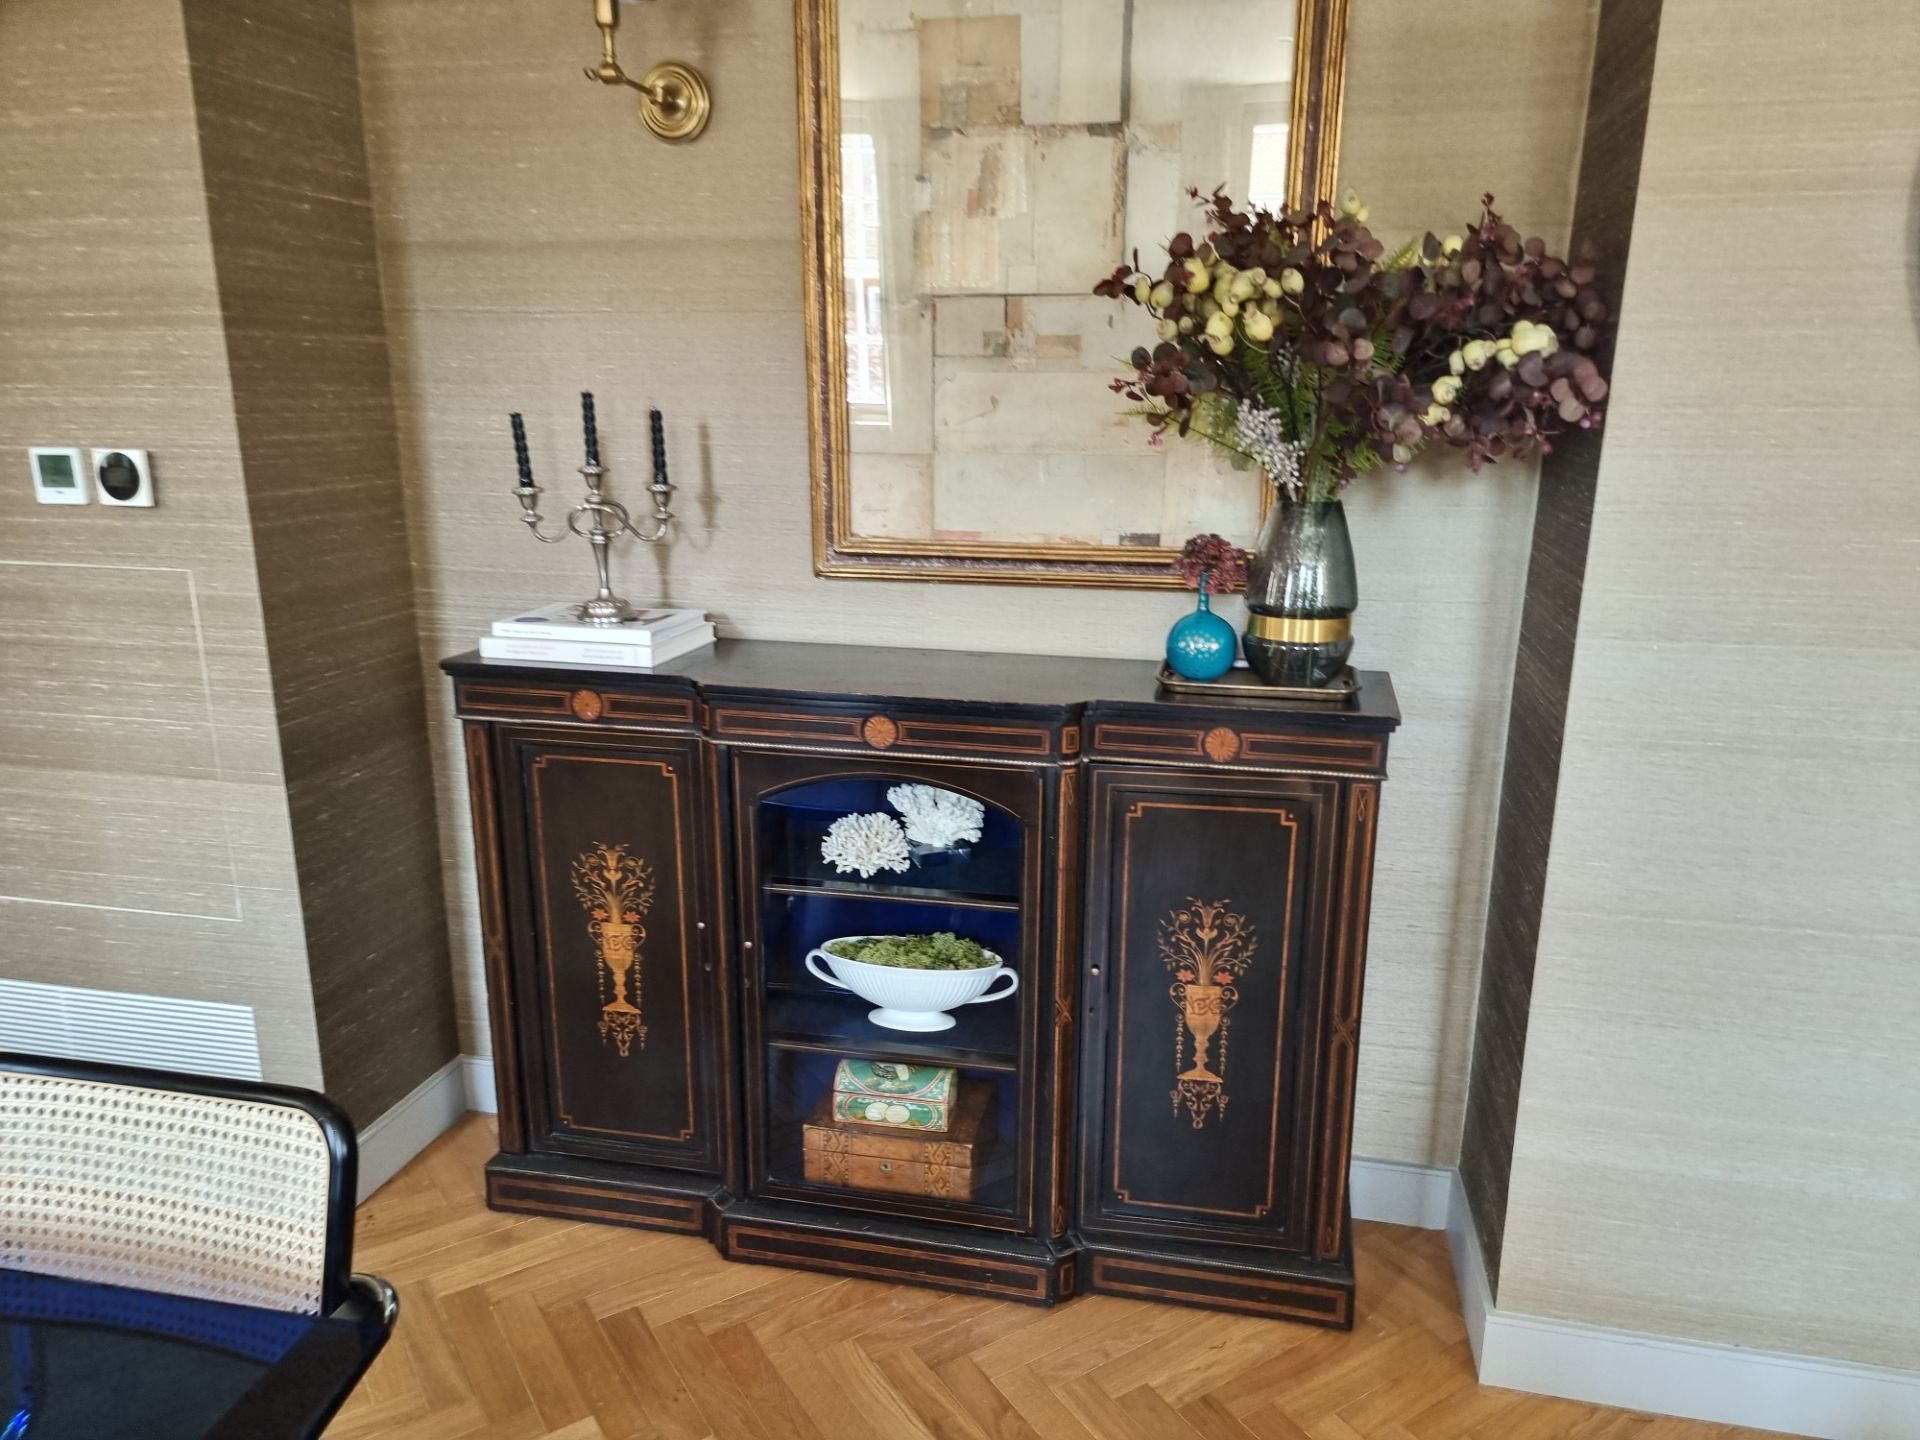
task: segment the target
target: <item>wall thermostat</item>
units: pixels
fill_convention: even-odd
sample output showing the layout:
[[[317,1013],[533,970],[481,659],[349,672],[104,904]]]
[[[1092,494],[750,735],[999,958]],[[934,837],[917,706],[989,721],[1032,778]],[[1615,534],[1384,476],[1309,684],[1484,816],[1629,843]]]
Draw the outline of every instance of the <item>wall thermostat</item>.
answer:
[[[84,454],[78,447],[28,447],[36,499],[42,504],[84,505],[90,502],[90,487],[87,482]]]
[[[91,453],[101,504],[108,505],[152,507],[155,503],[148,453],[145,449],[96,449]]]

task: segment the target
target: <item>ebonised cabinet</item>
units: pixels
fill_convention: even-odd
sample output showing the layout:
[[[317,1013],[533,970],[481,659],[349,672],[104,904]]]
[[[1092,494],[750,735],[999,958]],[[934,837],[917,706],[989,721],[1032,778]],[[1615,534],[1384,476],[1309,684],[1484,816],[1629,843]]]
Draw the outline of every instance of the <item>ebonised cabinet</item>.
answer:
[[[1348,706],[1160,696],[1145,663],[725,641],[714,651],[647,673],[450,659],[467,753],[501,1130],[487,1191],[495,1207],[704,1233],[731,1258],[923,1283],[1043,1304],[1097,1290],[1349,1326],[1353,1286],[1346,1186],[1374,835],[1389,734],[1399,721],[1389,681],[1370,672]],[[954,1191],[853,1188],[807,1172],[801,1140],[842,1056],[951,1066],[980,1121],[969,1184]],[[953,1029],[926,1034],[876,1028],[864,1003],[816,979],[800,959],[831,936],[940,930],[968,935],[1002,956],[1021,983],[1007,1001],[958,1008]],[[898,784],[936,785],[982,803],[982,836],[955,856],[861,880],[824,864],[819,842],[835,816],[874,810]]]

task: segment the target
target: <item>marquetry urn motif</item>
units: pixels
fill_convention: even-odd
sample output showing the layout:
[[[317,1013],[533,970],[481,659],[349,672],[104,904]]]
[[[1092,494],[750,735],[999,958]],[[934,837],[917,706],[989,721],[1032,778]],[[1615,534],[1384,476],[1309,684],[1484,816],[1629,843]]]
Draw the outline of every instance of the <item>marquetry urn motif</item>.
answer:
[[[655,885],[651,868],[643,858],[627,854],[626,846],[598,844],[576,857],[571,872],[573,887],[589,917],[587,928],[597,952],[602,1017],[598,1026],[603,1043],[611,1039],[621,1056],[627,1056],[636,1041],[644,1051],[646,1035],[642,1005],[642,946],[647,935],[642,920],[654,901]]]
[[[1169,991],[1177,1010],[1174,1053],[1175,1083],[1170,1095],[1176,1114],[1184,1104],[1195,1129],[1203,1127],[1210,1113],[1224,1114],[1228,1099],[1225,1078],[1229,1013],[1240,997],[1233,982],[1251,965],[1257,948],[1254,928],[1245,916],[1231,911],[1227,900],[1207,902],[1196,898],[1161,921],[1158,943],[1162,960],[1175,977]],[[1192,1065],[1181,1070],[1189,1034],[1193,1049]]]

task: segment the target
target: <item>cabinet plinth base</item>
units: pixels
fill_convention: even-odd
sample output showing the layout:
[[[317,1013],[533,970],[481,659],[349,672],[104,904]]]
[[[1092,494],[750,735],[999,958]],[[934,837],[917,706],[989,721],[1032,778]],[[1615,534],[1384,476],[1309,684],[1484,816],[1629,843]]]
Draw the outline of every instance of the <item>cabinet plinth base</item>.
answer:
[[[1049,1306],[1076,1293],[1077,1254],[1033,1238],[983,1231],[956,1232],[906,1221],[872,1221],[850,1225],[843,1214],[810,1206],[753,1200],[731,1202],[720,1214],[716,1240],[725,1258],[915,1284]]]
[[[486,1166],[488,1204],[497,1210],[613,1223],[704,1236],[729,1260],[843,1274],[997,1297],[1047,1307],[1083,1293],[1106,1293],[1348,1329],[1353,1325],[1354,1274],[1351,1247],[1335,1262],[1225,1246],[1143,1246],[1094,1240],[1056,1242],[986,1231],[957,1232],[913,1221],[869,1219],[852,1226],[841,1212],[795,1203],[728,1197],[713,1178],[574,1158],[501,1153]]]
[[[718,1202],[718,1185],[713,1177],[573,1158],[500,1153],[486,1164],[486,1198],[490,1208],[560,1218],[590,1220],[710,1236]]]
[[[1233,1247],[1141,1247],[1082,1240],[1085,1290],[1348,1329],[1354,1325],[1354,1273],[1350,1243],[1338,1261],[1326,1261]]]

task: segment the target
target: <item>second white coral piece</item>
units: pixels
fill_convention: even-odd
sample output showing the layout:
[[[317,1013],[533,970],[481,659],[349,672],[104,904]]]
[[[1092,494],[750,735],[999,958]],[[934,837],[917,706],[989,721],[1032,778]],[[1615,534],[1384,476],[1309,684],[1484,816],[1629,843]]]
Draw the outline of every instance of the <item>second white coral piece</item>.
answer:
[[[944,849],[962,842],[976,842],[982,837],[985,808],[983,802],[938,787],[914,784],[892,786],[887,792],[888,802],[905,817],[905,835],[909,841],[938,849]]]
[[[868,879],[879,870],[904,871],[909,868],[910,854],[907,837],[899,821],[884,812],[845,815],[833,821],[822,843],[822,858],[841,873],[856,873]]]

